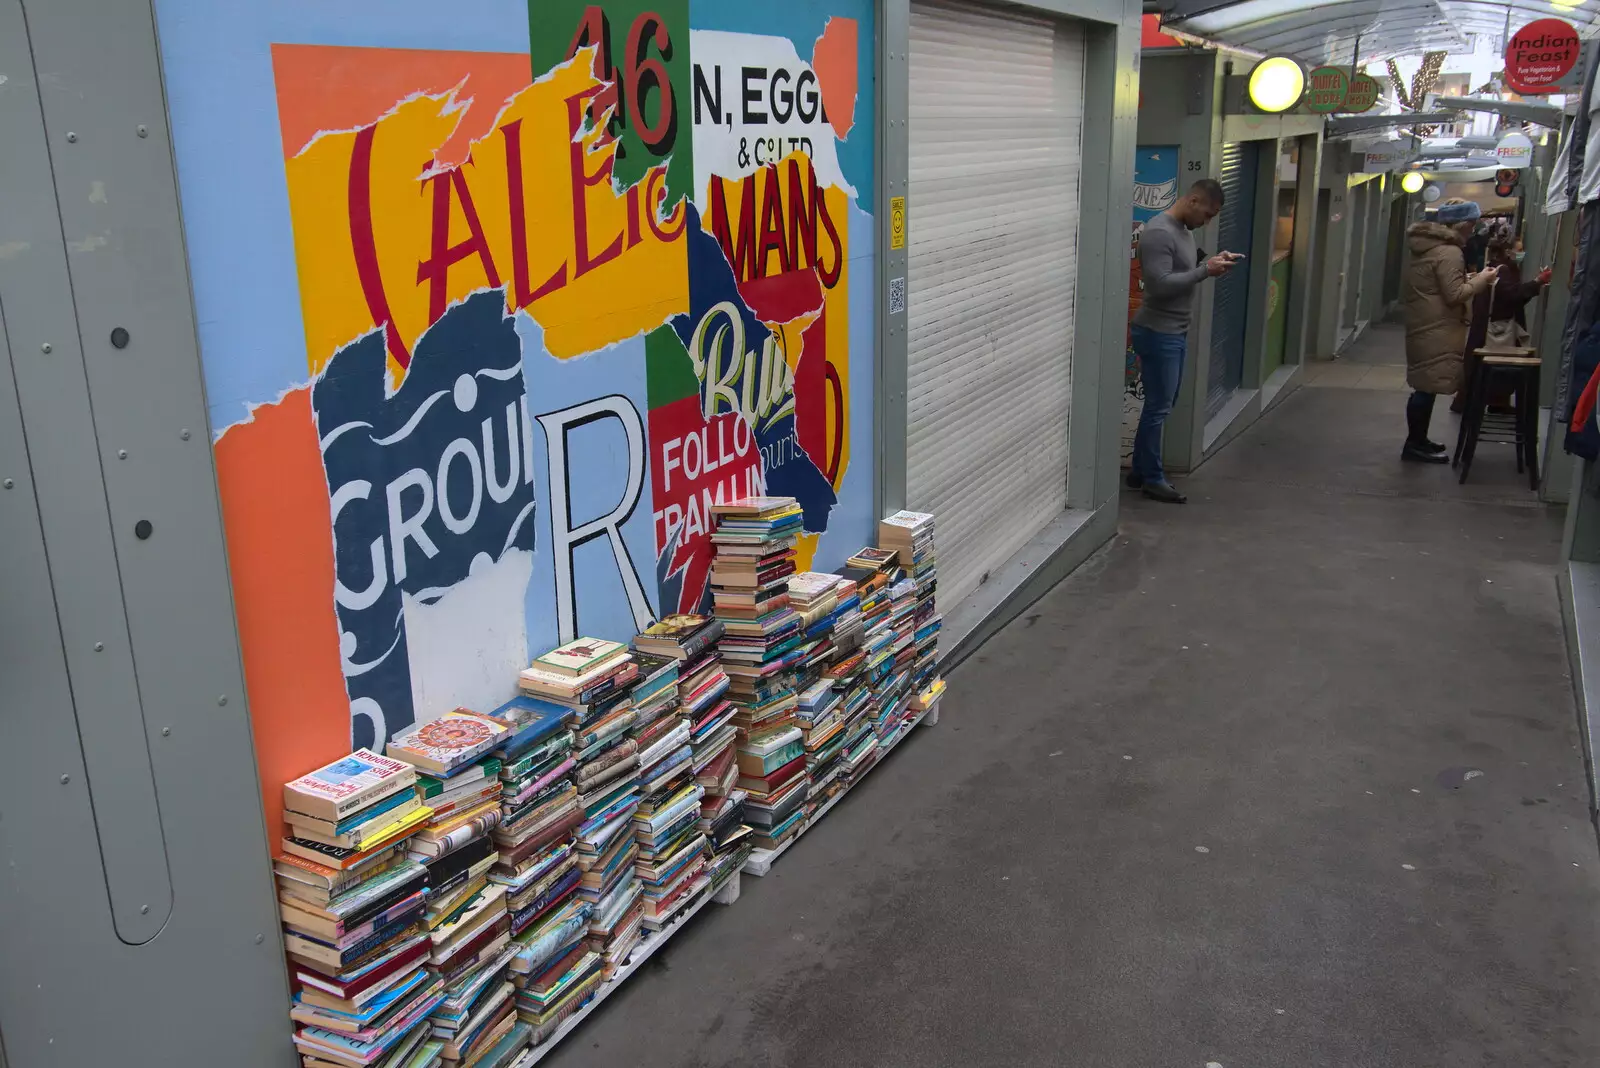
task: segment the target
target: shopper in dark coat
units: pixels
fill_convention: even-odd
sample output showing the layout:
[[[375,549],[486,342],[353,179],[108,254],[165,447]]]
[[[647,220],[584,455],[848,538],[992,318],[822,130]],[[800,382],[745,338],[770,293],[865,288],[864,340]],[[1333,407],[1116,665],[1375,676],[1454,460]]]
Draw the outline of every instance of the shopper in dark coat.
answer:
[[[1526,332],[1526,305],[1536,298],[1550,279],[1552,273],[1548,267],[1528,282],[1522,281],[1520,259],[1522,254],[1515,249],[1516,241],[1509,232],[1501,231],[1491,239],[1487,252],[1487,266],[1498,270],[1498,276],[1487,291],[1480,293],[1474,298],[1471,324],[1466,345],[1467,367],[1471,367],[1473,352],[1486,346],[1490,321],[1513,321]],[[1490,408],[1502,408],[1510,404],[1512,398],[1510,389],[1499,389],[1486,399]],[[1466,388],[1464,383],[1452,402],[1451,412],[1464,412]]]

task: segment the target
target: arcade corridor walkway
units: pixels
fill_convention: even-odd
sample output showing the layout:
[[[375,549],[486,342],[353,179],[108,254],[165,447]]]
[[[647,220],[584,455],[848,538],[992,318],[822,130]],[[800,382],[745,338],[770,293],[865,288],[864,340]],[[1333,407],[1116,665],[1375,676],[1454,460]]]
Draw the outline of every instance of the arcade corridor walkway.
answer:
[[[1071,1068],[1564,1068],[1600,1064],[1600,867],[1590,825],[1553,576],[1561,519],[1534,502],[1504,449],[1485,447],[1467,488],[1442,469],[1399,465],[1402,401],[1381,327],[1364,351],[1316,376],[1186,483],[1192,503],[1180,509],[1126,496],[1120,536],[954,673],[940,726],[919,730],[763,880],[746,878],[739,908],[708,910],[545,1063],[565,1068],[1064,1066]]]

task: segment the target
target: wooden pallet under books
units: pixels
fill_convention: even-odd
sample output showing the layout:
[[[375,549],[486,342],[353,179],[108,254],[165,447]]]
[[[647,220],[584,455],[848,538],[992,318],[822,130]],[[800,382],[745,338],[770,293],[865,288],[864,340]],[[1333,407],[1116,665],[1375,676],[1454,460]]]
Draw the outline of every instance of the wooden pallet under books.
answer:
[[[926,709],[907,720],[863,775],[833,796],[814,814],[803,822],[800,828],[791,838],[773,850],[759,849],[753,850],[742,869],[743,873],[759,877],[767,875],[774,862],[799,840],[888,756],[917,725],[935,726],[938,721],[942,695]]]

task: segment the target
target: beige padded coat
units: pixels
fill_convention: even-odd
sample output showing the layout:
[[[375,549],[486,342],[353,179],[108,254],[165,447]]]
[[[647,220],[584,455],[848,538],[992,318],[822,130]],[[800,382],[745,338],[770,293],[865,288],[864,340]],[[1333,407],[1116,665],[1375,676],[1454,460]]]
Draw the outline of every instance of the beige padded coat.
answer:
[[[1436,394],[1455,394],[1463,385],[1464,349],[1467,339],[1473,298],[1488,285],[1487,281],[1466,275],[1462,238],[1451,227],[1427,221],[1413,224],[1406,233],[1411,259],[1403,290],[1406,330],[1407,384],[1417,391]]]

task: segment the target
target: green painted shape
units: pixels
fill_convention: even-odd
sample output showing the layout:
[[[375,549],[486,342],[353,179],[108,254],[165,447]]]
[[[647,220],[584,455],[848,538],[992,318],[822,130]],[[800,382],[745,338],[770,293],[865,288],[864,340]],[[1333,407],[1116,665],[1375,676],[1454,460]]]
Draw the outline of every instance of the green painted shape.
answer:
[[[612,180],[619,189],[638,184],[650,168],[670,159],[666,185],[667,199],[663,211],[692,194],[693,182],[689,0],[607,0],[599,5],[576,0],[528,0],[531,66],[535,80],[568,60],[568,52],[590,7],[599,7],[603,12],[612,63],[621,68],[631,29],[640,15],[650,11],[663,20],[669,41],[665,56],[652,35],[642,37],[644,58],[664,61],[671,90],[673,117],[668,138],[653,148],[643,142],[637,117],[627,113],[625,90],[614,129],[620,136]],[[659,88],[647,87],[642,103],[645,115],[655,118],[663,100]]]
[[[1291,276],[1291,258],[1285,257],[1273,263],[1269,277],[1269,310],[1263,377],[1269,375],[1284,363],[1286,343],[1287,306]]]
[[[1349,90],[1350,76],[1343,68],[1324,66],[1311,71],[1307,79],[1306,107],[1311,112],[1325,114],[1335,112],[1344,106]]]
[[[662,325],[645,337],[647,402],[649,409],[656,409],[689,396],[698,396],[700,384],[689,355],[674,329],[669,325]]]

